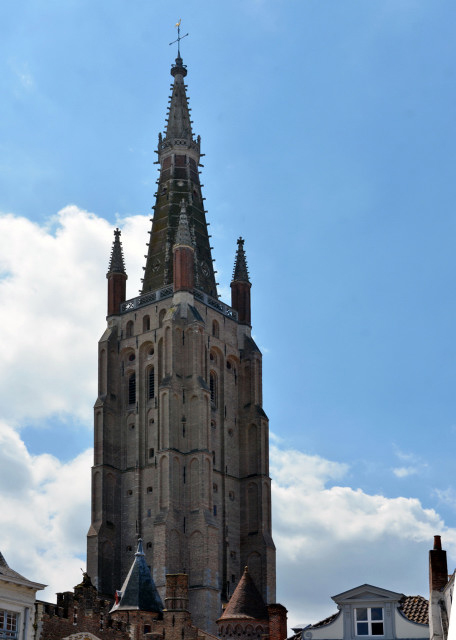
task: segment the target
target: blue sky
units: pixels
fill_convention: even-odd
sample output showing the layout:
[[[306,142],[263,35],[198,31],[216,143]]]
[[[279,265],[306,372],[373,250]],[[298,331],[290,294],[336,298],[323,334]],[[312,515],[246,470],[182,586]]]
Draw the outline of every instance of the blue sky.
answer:
[[[129,275],[128,296],[137,295],[155,184],[157,134],[164,126],[176,20],[189,35],[182,44],[195,132],[202,136],[204,189],[222,295],[227,302],[237,236],[243,235],[253,284],[253,333],[264,353],[264,402],[277,448],[272,467],[287,514],[276,507],[276,543],[301,531],[294,558],[279,550],[279,595],[298,621],[313,622],[317,611],[326,614],[329,596],[365,581],[398,590],[426,591],[426,550],[440,527],[453,558],[456,552],[455,417],[455,199],[455,5],[448,0],[328,0],[199,2],[21,0],[0,6],[0,285],[3,333],[8,348],[0,368],[3,438],[11,447],[10,460],[27,450],[28,496],[55,496],[58,470],[82,472],[91,456],[91,406],[95,399],[96,342],[104,328],[105,274],[114,224],[121,223]],[[16,552],[14,522],[0,534],[0,544],[11,564],[38,581],[55,583],[48,560],[39,576],[30,561]],[[401,514],[392,516],[398,531],[375,537],[350,528],[371,509],[388,510],[393,504]],[[327,543],[315,560],[305,552],[322,525],[310,511],[343,488],[347,511],[328,503]],[[74,534],[69,567],[84,556],[85,523]],[[316,591],[289,576],[298,556]],[[11,509],[22,500],[5,474]],[[301,520],[292,512],[304,494],[308,497]],[[84,515],[88,504],[82,487],[75,497]],[[292,472],[293,484],[282,473],[295,460],[300,473]],[[45,538],[36,544],[35,568],[46,546]],[[321,583],[317,563],[328,563],[327,580]],[[345,536],[334,530],[343,528],[347,513],[353,520]],[[50,531],[55,512],[51,508],[42,532]],[[351,563],[339,566],[335,558],[351,553]],[[29,467],[48,469],[36,479]],[[67,535],[69,523],[53,532]],[[352,502],[361,497],[366,509]],[[297,588],[302,602],[292,600]]]

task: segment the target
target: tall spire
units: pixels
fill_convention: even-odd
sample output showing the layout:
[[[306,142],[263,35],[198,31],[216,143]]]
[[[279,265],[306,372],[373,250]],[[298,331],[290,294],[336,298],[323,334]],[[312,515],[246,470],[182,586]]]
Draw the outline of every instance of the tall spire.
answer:
[[[199,176],[200,158],[200,136],[194,138],[184,79],[188,72],[179,53],[171,70],[174,81],[171,87],[168,118],[165,133],[159,135],[158,158],[160,169],[152,228],[143,280],[142,293],[156,290],[173,283],[173,248],[180,219],[181,203],[185,201],[188,227],[193,243],[195,254],[194,286],[213,297],[217,297],[217,291],[211,251]]]

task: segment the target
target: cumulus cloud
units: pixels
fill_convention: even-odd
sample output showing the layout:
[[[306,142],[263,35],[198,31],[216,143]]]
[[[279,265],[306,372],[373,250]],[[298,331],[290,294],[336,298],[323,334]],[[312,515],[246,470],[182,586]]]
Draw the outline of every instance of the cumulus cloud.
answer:
[[[345,590],[367,582],[378,586],[411,594],[421,591],[422,595],[427,596],[427,551],[430,547],[434,534],[442,533],[445,547],[454,553],[456,549],[456,530],[447,528],[438,514],[432,509],[425,509],[417,498],[388,498],[382,495],[372,495],[342,484],[349,469],[347,465],[283,448],[273,443],[270,450],[271,464],[274,538],[277,549],[278,567],[278,596],[288,608],[290,625],[315,622],[335,610],[330,597]]]
[[[66,464],[50,455],[31,456],[16,431],[4,422],[0,422],[0,512],[2,516],[2,526],[0,530],[0,549],[12,568],[23,573],[27,578],[50,585],[45,591],[39,593],[37,597],[54,600],[54,592],[67,590],[79,582],[81,577],[80,568],[85,566],[84,545],[89,523],[90,470],[93,455],[91,450],[82,453]]]
[[[104,317],[106,313],[106,274],[113,230],[107,221],[74,206],[67,206],[49,220],[44,228],[27,219],[8,214],[0,215],[0,296],[2,312],[0,316],[0,330],[5,346],[0,363],[0,403],[3,417],[14,425],[25,419],[39,420],[54,414],[70,414],[84,421],[89,421],[96,388],[96,343],[104,328]],[[143,216],[135,216],[123,220],[123,236],[127,267],[133,284],[130,288],[132,298],[138,294],[139,273],[144,262],[144,242],[150,222]]]

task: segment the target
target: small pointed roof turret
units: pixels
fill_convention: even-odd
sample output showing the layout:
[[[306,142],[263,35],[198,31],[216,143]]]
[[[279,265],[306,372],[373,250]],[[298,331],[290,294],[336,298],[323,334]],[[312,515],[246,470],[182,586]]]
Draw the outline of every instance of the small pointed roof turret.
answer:
[[[244,239],[240,236],[237,241],[238,247],[236,253],[235,263],[232,280],[234,282],[245,282],[250,283],[246,257],[244,249]]]
[[[187,207],[183,198],[181,201],[181,208],[178,227],[176,234],[174,246],[181,245],[187,246],[193,249],[194,247],[192,240],[189,226],[189,222],[187,214]]]
[[[268,620],[268,611],[264,601],[248,571],[248,567],[246,566],[243,574],[224,611],[220,619],[243,619]]]
[[[117,611],[134,610],[146,611],[161,614],[163,610],[163,604],[154,582],[149,568],[146,562],[145,555],[143,549],[142,539],[138,539],[138,546],[133,563],[120,591],[116,591],[116,602],[112,608],[111,612]]]
[[[122,243],[120,242],[120,238],[121,232],[119,228],[114,229],[114,239],[111,253],[108,273],[119,273],[126,274],[123,254]]]

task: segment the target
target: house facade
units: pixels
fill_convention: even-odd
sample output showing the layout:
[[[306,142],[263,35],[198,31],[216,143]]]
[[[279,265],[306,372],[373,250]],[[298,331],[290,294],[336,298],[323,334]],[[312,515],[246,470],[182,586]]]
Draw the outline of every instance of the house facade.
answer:
[[[295,640],[359,640],[377,637],[389,640],[417,640],[429,638],[428,609],[428,601],[421,596],[409,596],[367,584],[359,586],[332,597],[337,606],[338,612],[319,622],[301,629],[296,629]]]
[[[33,640],[35,636],[35,604],[37,591],[44,589],[46,585],[29,580],[10,568],[1,552],[0,555],[0,640]]]

